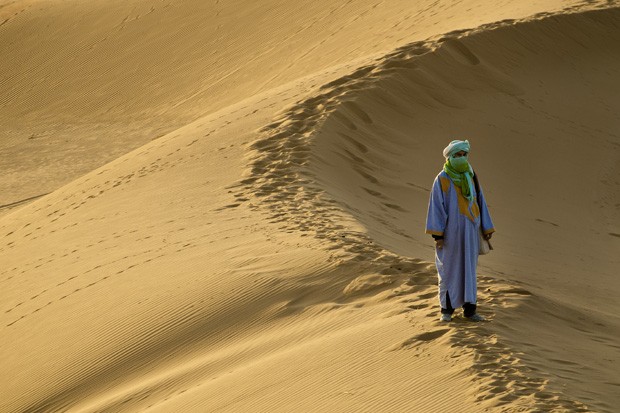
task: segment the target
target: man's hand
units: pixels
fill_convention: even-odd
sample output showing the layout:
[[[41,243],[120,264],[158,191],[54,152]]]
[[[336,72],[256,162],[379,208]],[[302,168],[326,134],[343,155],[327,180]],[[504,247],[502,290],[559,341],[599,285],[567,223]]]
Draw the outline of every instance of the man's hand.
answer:
[[[483,236],[485,240],[490,240],[492,236],[492,233],[488,233],[490,234],[484,234],[484,236]]]
[[[435,241],[437,250],[438,249],[442,249],[444,245],[444,239],[436,239]]]

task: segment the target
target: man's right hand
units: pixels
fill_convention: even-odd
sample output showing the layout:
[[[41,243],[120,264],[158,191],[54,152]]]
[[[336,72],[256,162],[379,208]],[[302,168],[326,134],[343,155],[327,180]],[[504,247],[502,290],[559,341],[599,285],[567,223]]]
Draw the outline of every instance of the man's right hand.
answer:
[[[438,249],[442,249],[444,245],[444,239],[437,239],[438,240],[435,240],[437,250]]]

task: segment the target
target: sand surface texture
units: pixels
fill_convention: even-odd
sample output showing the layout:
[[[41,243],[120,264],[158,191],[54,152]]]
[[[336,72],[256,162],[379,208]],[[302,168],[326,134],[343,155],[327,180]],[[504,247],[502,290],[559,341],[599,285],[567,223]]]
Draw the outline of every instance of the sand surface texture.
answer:
[[[316,1],[303,4],[280,1],[120,1],[0,0],[0,307],[0,412],[616,412],[620,403],[620,317],[615,309],[620,287],[620,6],[616,1]],[[442,164],[441,150],[453,138],[468,138],[472,145],[471,162],[479,174],[497,230],[492,254],[480,258],[478,306],[489,322],[471,324],[458,314],[452,323],[440,323],[433,243],[423,231],[430,187]]]

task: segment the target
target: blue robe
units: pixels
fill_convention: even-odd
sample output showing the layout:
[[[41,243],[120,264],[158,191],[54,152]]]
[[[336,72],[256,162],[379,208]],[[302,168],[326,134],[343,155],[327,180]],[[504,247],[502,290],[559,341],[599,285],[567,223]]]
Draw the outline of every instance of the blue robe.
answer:
[[[482,228],[483,234],[489,234],[495,231],[484,197],[482,189],[476,194],[475,188],[471,188],[474,197],[472,201],[468,201],[462,194],[460,187],[455,186],[448,174],[443,170],[435,179],[431,192],[429,203],[426,226],[426,233],[433,235],[439,235],[444,237],[444,245],[442,249],[436,249],[436,263],[439,279],[439,299],[442,308],[447,308],[446,293],[449,293],[452,308],[460,307],[465,303],[477,304],[477,294],[476,271],[479,252],[479,232]],[[478,207],[477,196],[480,200],[481,208]]]

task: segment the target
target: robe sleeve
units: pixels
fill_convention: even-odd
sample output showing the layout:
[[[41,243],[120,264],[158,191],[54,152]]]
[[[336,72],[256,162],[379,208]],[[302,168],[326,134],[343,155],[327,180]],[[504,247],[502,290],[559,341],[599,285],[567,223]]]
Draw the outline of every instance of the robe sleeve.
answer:
[[[491,219],[489,211],[484,197],[484,193],[481,187],[479,195],[478,193],[479,198],[479,202],[481,209],[480,213],[481,225],[481,229],[483,234],[489,234],[495,232],[495,229]]]
[[[430,196],[426,224],[426,233],[432,235],[443,236],[445,229],[448,215],[445,203],[445,194],[442,188],[439,176],[434,181]]]

